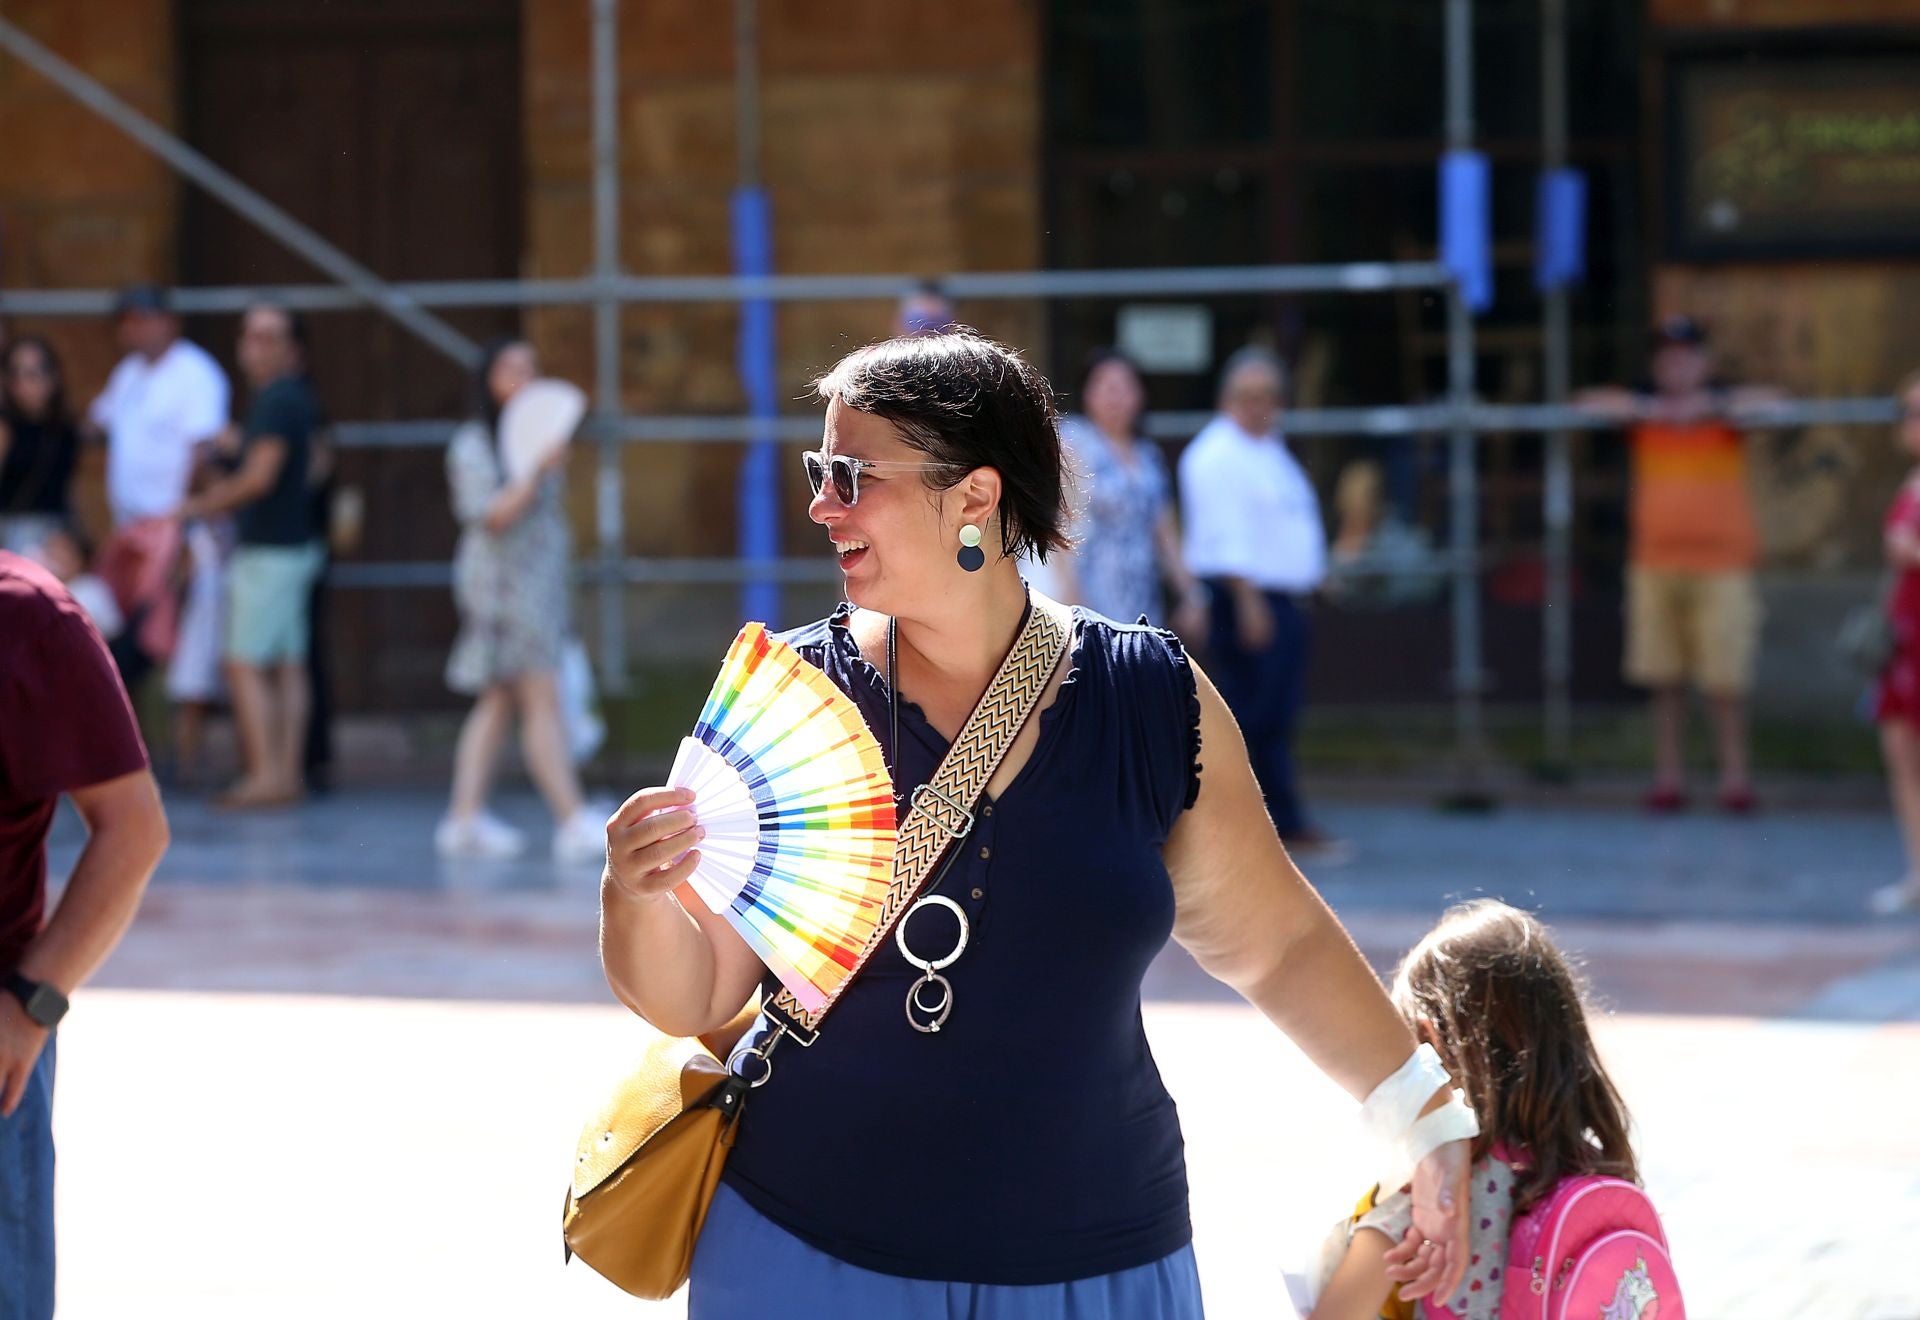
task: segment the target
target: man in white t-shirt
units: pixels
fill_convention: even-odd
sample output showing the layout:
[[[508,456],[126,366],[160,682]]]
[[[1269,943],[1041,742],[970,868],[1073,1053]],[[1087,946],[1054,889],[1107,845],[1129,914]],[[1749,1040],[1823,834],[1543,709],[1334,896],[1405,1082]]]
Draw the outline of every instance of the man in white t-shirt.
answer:
[[[153,285],[136,285],[123,292],[116,305],[116,334],[126,354],[89,410],[89,421],[107,437],[107,499],[117,530],[146,519],[167,516],[187,498],[196,462],[208,452],[229,423],[230,386],[216,360],[181,334],[181,327],[164,291]],[[182,774],[196,774],[205,708],[222,696],[223,566],[233,540],[227,519],[190,524],[183,531],[193,570],[166,679],[167,694],[178,707],[175,754]]]
[[[116,307],[116,335],[127,352],[90,408],[90,419],[106,436],[108,444],[107,494],[116,527],[171,513],[187,496],[197,445],[213,441],[229,421],[229,385],[219,366],[203,349],[181,337],[181,326],[162,289],[140,284],[123,292]]]
[[[1337,854],[1342,846],[1309,825],[1295,783],[1291,746],[1304,692],[1311,639],[1310,599],[1326,576],[1327,536],[1314,487],[1278,432],[1285,373],[1278,356],[1260,348],[1245,348],[1230,357],[1221,376],[1218,415],[1184,449],[1178,467],[1186,566],[1207,583],[1210,593],[1209,672],[1239,723],[1276,829],[1296,856]]]

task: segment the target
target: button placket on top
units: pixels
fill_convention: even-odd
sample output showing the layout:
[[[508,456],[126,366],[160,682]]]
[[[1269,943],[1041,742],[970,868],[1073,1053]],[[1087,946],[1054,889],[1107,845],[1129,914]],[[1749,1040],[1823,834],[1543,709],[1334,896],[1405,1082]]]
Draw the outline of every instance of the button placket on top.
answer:
[[[989,803],[982,806],[977,814],[974,830],[962,846],[969,850],[968,862],[978,864],[968,867],[973,872],[972,883],[958,899],[967,913],[970,921],[977,917],[985,901],[989,867],[995,851],[996,823],[996,811],[993,804]]]

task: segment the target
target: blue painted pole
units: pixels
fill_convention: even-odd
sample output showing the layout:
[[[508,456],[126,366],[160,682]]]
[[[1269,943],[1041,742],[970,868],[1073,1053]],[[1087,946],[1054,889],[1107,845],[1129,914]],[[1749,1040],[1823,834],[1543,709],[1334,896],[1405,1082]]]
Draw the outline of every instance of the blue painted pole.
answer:
[[[774,431],[778,413],[773,302],[755,298],[741,301],[736,367],[747,398],[747,413],[753,420],[753,434],[740,471],[737,495],[739,557],[770,565],[768,574],[750,578],[742,587],[742,617],[779,627],[780,587],[770,568],[781,556],[780,448]],[[772,275],[770,206],[764,188],[740,187],[732,197],[732,231],[734,266],[740,276]]]

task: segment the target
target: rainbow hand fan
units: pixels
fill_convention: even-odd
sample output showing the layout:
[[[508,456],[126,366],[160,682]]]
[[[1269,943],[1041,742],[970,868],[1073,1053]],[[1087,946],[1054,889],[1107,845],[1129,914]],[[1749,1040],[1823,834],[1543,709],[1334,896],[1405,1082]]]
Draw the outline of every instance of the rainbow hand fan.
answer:
[[[815,1012],[833,998],[856,964],[877,923],[892,876],[897,823],[891,781],[878,744],[854,703],[827,676],[755,622],[741,630],[728,653],[692,736],[683,739],[667,784],[695,791],[693,810],[706,833],[690,884],[709,909],[729,921],[799,1002]]]

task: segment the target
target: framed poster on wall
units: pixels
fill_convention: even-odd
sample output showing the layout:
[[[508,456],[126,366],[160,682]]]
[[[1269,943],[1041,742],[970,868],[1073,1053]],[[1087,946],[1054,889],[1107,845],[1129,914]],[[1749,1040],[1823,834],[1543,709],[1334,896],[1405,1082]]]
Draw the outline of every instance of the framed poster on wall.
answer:
[[[1795,46],[1678,48],[1667,55],[1665,122],[1667,248],[1676,260],[1836,257],[1920,253],[1920,45],[1892,43],[1832,45],[1810,37]]]

